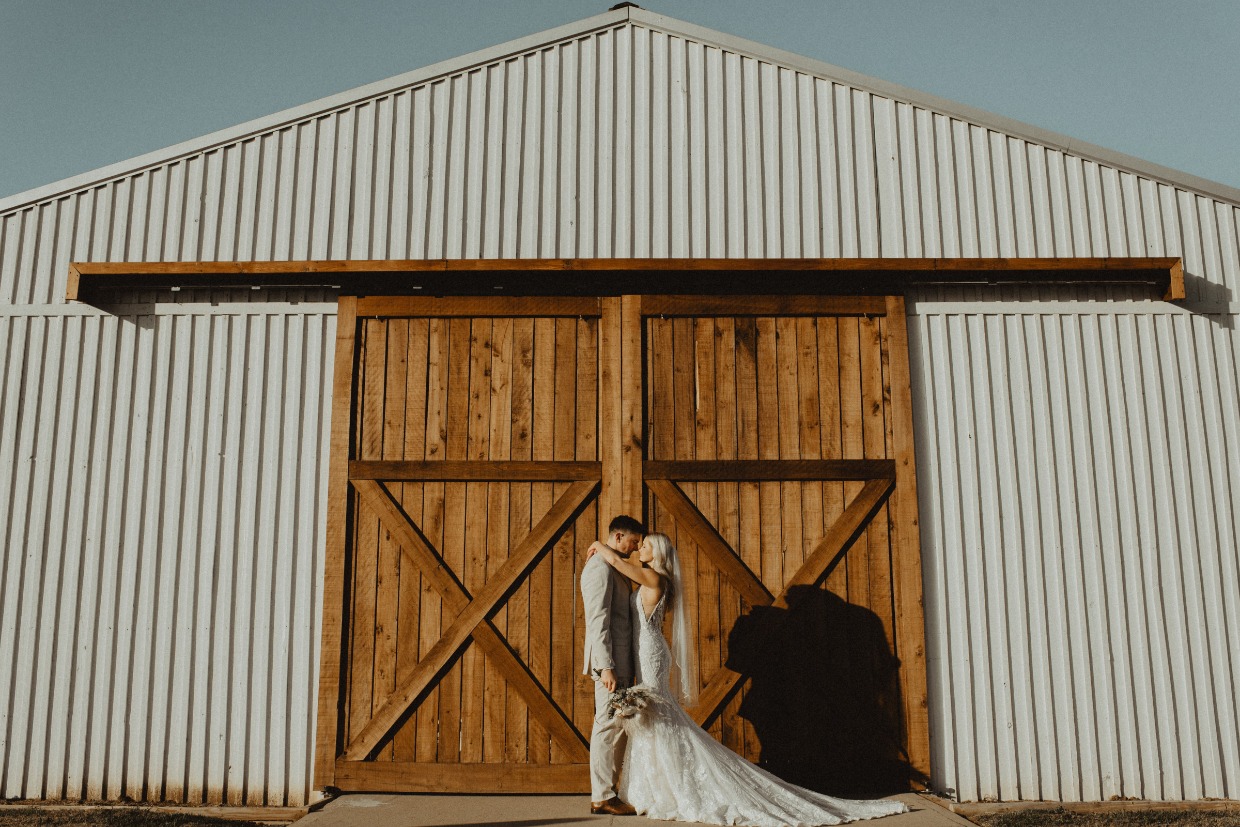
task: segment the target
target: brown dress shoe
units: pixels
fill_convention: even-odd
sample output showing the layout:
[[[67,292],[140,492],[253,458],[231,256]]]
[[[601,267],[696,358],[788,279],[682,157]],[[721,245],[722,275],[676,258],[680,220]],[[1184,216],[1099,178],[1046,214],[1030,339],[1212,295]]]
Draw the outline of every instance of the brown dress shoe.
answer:
[[[590,808],[591,814],[632,815],[636,814],[635,807],[623,801],[618,797],[615,796],[603,802],[591,802]]]

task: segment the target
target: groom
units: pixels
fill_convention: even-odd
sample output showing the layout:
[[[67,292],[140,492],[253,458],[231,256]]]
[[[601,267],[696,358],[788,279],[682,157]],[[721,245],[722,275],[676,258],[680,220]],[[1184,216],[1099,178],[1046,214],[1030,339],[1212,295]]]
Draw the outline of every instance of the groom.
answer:
[[[584,670],[595,682],[595,715],[590,742],[591,812],[595,814],[629,815],[635,812],[633,807],[620,799],[617,794],[620,765],[624,754],[625,740],[620,718],[607,716],[607,704],[611,691],[631,685],[633,675],[631,627],[629,600],[631,591],[628,580],[608,564],[602,554],[589,557],[582,570],[581,585],[586,625]],[[646,528],[638,521],[628,515],[618,515],[608,525],[608,545],[626,557],[640,546]]]

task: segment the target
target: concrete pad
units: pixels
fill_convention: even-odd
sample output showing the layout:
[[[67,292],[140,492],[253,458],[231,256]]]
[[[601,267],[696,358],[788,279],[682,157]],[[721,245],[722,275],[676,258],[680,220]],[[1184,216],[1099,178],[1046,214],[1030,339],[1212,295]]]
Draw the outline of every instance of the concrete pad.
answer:
[[[670,823],[638,817],[597,816],[589,815],[589,796],[514,796],[345,794],[299,820],[298,827],[502,827],[569,827],[576,825],[599,827],[618,825],[625,827],[644,827]],[[971,827],[971,823],[925,797],[910,792],[896,797],[910,806],[910,812],[869,822],[878,827]]]

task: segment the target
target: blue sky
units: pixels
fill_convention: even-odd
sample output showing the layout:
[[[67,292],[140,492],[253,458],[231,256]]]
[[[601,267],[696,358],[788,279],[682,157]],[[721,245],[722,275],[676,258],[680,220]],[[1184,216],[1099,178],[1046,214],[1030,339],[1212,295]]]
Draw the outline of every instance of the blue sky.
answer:
[[[0,198],[361,85],[605,11],[615,0],[349,0],[0,0]],[[1240,0],[1024,0],[642,0],[642,5],[656,12],[777,47],[996,113],[1234,187],[1240,187]]]

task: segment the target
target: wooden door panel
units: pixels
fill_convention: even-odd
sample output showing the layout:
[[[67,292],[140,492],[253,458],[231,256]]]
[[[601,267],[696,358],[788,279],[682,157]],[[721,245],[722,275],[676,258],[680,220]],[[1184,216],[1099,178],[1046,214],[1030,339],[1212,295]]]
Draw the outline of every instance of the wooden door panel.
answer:
[[[858,459],[890,456],[891,424],[885,408],[890,392],[883,320],[858,317],[778,317],[646,318],[647,398],[647,459]]]
[[[357,337],[358,376],[352,420],[355,460],[447,460],[464,461],[543,460],[550,461],[597,460],[598,387],[597,382],[598,320],[577,318],[497,318],[363,319]]]
[[[798,590],[814,590],[850,553],[895,489],[893,478],[870,480],[780,586],[773,597],[763,595],[765,585],[755,573],[740,565],[740,558],[717,534],[713,539],[703,517],[679,485],[667,481],[647,480],[654,499],[655,529],[668,533],[681,551],[686,601],[691,625],[697,632],[702,693],[691,714],[721,741],[757,763],[772,752],[769,740],[765,745],[744,712],[746,678],[750,674],[747,663],[734,658],[730,648],[735,635],[747,628],[745,618],[749,613],[773,611],[790,615],[804,602]],[[854,611],[873,619],[883,641],[879,658],[890,658],[890,642],[873,612],[854,603]],[[718,584],[728,579],[739,588],[733,599]],[[741,597],[741,591],[752,596],[752,604]],[[801,777],[801,783],[812,783],[808,777]]]
[[[694,713],[720,739],[753,761],[762,757],[762,745],[749,721],[739,717],[744,699],[743,677],[729,669],[729,635],[755,606],[786,610],[788,589],[824,585],[855,611],[873,619],[890,653],[898,651],[897,628],[902,616],[896,597],[899,536],[893,533],[889,499],[894,495],[897,472],[896,432],[908,429],[908,411],[892,409],[892,350],[884,304],[843,308],[835,314],[826,299],[799,312],[795,301],[782,303],[779,315],[763,315],[763,302],[754,302],[754,315],[702,301],[703,313],[687,296],[671,303],[647,301],[646,314],[647,510],[653,529],[667,531],[682,551],[692,617],[697,630],[703,696]],[[918,639],[903,642],[910,650],[910,673],[921,667]]]
[[[345,758],[358,761],[371,755],[382,740],[385,744],[404,709],[430,688],[432,676],[446,669],[438,684],[440,717],[436,761],[484,762],[484,731],[489,737],[492,760],[502,760],[505,752],[502,710],[506,707],[502,674],[513,675],[517,657],[495,658],[513,647],[503,641],[498,628],[508,626],[507,605],[512,596],[527,589],[535,593],[548,581],[575,581],[576,548],[595,534],[596,519],[589,504],[598,484],[588,480],[557,487],[552,508],[535,518],[529,533],[509,549],[512,556],[493,555],[479,572],[475,563],[455,561],[452,554],[434,546],[400,508],[391,490],[375,480],[354,480],[359,518],[368,524],[376,517],[383,534],[440,594],[443,607],[438,638],[429,650],[419,651],[416,665],[396,675],[382,691],[375,688],[373,676],[383,674],[382,646],[367,646],[366,634],[355,631],[349,679]],[[510,622],[515,627],[524,620],[527,637],[553,642],[550,647],[527,648],[531,670],[540,685],[548,687],[565,723],[560,732],[571,730],[575,672],[573,591],[559,595]],[[382,602],[383,578],[368,578],[359,564],[354,570],[357,628],[381,613],[362,613],[370,604],[356,597],[374,587]],[[559,737],[551,752],[581,758],[572,738]],[[506,509],[501,514],[478,511],[468,526],[492,524],[488,518],[509,518]],[[467,538],[468,556],[480,556],[488,550],[476,539]],[[495,680],[488,689],[483,653],[491,657]],[[390,632],[374,621],[373,640],[382,641]],[[471,636],[483,646],[463,648]],[[397,707],[389,708],[390,695],[401,699]],[[467,483],[500,489],[500,483]],[[470,669],[471,654],[479,667]],[[555,643],[561,629],[563,643]],[[376,757],[385,758],[386,746]],[[488,700],[495,703],[487,714]]]
[[[584,742],[580,736],[580,714],[574,714],[572,691],[575,680],[576,652],[530,650],[527,640],[552,634],[552,616],[565,613],[562,606],[567,598],[567,614],[572,615],[572,594],[555,596],[546,611],[529,610],[529,594],[557,576],[557,569],[569,568],[560,577],[574,577],[574,554],[565,558],[557,549],[589,543],[578,538],[594,535],[595,518],[586,509],[574,524],[489,618],[490,629],[483,628],[447,673],[457,680],[449,684],[458,694],[452,708],[462,710],[449,719],[439,719],[438,739],[461,747],[442,755],[434,743],[417,755],[419,759],[466,763],[492,763],[527,760],[547,764],[553,750],[569,758],[582,759]],[[568,735],[568,739],[553,737],[539,720],[546,720],[548,714],[564,718],[557,732]],[[471,680],[464,667],[471,652],[476,652],[484,668]],[[414,728],[414,718],[408,718],[393,732],[395,741]],[[441,622],[446,632],[459,614],[446,610]],[[541,709],[532,729],[528,711],[531,703]],[[533,677],[514,684],[513,673],[531,672]],[[491,575],[502,573],[502,565],[490,571],[484,585],[491,582]],[[579,637],[578,629],[568,629],[567,640]],[[432,692],[445,693],[442,680]],[[386,753],[381,749],[375,759],[386,760]],[[470,738],[480,742],[468,747]]]
[[[334,492],[344,496],[342,543],[332,555],[342,592],[325,610],[324,661],[339,660],[340,680],[332,716],[326,692],[320,716],[325,738],[334,742],[332,769],[315,774],[363,789],[422,789],[461,782],[461,790],[580,789],[588,784],[585,700],[577,679],[581,634],[575,599],[580,550],[598,535],[598,302],[586,300],[363,300],[347,303],[359,311],[337,342],[351,349],[348,405],[338,399],[333,415],[348,418],[347,437],[333,444]],[[334,651],[328,628],[334,616],[342,631]],[[513,764],[545,768],[543,774],[504,770]]]
[[[783,612],[788,589],[821,582],[850,606],[878,617],[877,633],[909,656],[902,672],[914,692],[907,717],[924,732],[924,673],[915,557],[916,514],[901,303],[895,299],[805,297],[627,297],[617,298],[342,298],[338,332],[318,746],[315,785],[393,791],[583,791],[588,788],[586,738],[593,714],[593,687],[579,676],[584,629],[577,584],[585,548],[615,511],[637,512],[680,546],[705,692],[695,713],[724,744],[754,760],[764,755],[760,735],[742,709],[748,697],[728,643],[734,631],[765,611]]]

